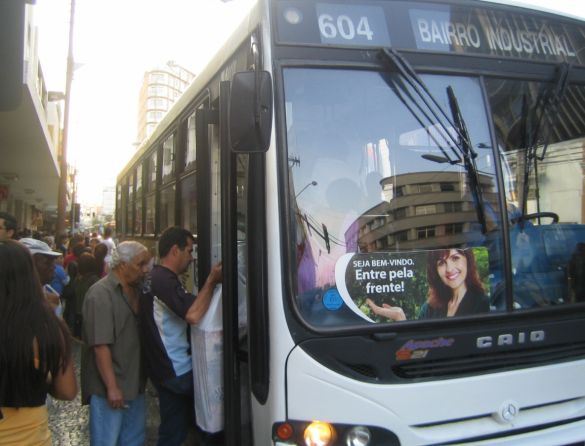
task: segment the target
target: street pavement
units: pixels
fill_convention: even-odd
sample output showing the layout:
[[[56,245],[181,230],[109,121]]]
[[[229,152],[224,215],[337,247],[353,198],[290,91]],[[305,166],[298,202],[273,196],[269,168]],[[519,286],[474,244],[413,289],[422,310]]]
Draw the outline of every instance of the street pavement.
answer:
[[[81,405],[81,391],[74,401],[62,401],[52,400],[48,402],[49,412],[49,426],[51,430],[53,438],[53,446],[90,446],[89,433],[88,416],[89,410],[88,406]],[[152,446],[156,445],[159,420],[158,403],[155,393],[151,385],[148,385],[146,393],[147,415],[146,438],[146,446]],[[79,386],[81,344],[77,341],[73,341],[73,352],[78,382]]]

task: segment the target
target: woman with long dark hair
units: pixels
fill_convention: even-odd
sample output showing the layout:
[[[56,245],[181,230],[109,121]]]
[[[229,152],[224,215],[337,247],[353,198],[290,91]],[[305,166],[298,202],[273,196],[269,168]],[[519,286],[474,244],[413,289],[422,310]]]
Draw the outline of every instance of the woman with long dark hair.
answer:
[[[472,249],[443,249],[429,251],[427,259],[427,278],[429,285],[427,300],[423,305],[417,317],[419,319],[430,319],[470,315],[490,311],[489,301],[478,274],[474,255]],[[406,316],[402,308],[385,304],[381,306],[376,305],[371,299],[367,299],[367,303],[374,313],[386,317],[395,321],[406,320]]]
[[[48,412],[45,404],[47,393],[58,399],[71,400],[77,395],[77,386],[71,354],[71,342],[67,327],[54,313],[45,298],[30,252],[19,242],[9,240],[0,243],[0,444],[51,445],[51,436],[48,425]]]

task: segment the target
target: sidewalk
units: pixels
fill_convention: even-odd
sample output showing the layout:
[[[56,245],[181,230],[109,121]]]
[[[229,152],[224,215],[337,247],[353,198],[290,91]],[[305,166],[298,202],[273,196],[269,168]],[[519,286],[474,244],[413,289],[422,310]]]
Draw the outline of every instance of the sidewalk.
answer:
[[[49,426],[52,432],[53,438],[53,446],[89,446],[88,406],[81,406],[81,391],[73,402],[52,400],[48,405],[49,409]],[[156,445],[159,420],[158,401],[149,385],[146,392],[147,415],[146,438],[146,446],[152,446]],[[81,345],[78,341],[74,341],[72,345],[77,377],[79,385]]]

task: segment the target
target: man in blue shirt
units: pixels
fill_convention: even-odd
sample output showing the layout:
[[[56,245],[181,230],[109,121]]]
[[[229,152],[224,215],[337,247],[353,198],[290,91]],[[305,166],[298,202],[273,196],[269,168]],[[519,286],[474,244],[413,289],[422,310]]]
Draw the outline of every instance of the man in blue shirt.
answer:
[[[170,227],[161,234],[158,244],[160,264],[155,266],[146,281],[140,301],[142,340],[146,372],[159,394],[160,419],[158,445],[165,446],[181,445],[195,423],[194,414],[192,362],[190,345],[189,325],[199,322],[209,307],[215,286],[222,281],[222,268],[220,263],[213,267],[205,283],[197,295],[188,293],[183,287],[178,276],[187,270],[193,259],[192,255],[194,238],[190,231],[177,227]]]

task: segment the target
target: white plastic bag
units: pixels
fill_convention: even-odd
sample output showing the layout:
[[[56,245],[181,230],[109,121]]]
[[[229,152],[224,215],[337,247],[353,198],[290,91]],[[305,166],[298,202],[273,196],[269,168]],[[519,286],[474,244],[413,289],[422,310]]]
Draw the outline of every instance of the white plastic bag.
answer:
[[[220,283],[214,290],[209,309],[197,325],[191,325],[191,337],[196,421],[198,426],[206,432],[213,433],[223,430],[223,403],[224,399],[223,376],[223,329],[222,306],[222,287]],[[238,242],[238,316],[239,336],[241,341],[247,332],[247,311],[246,298],[247,294],[245,261],[246,245]]]
[[[206,432],[214,433],[223,430],[223,377],[222,306],[221,285],[218,285],[214,290],[209,309],[197,325],[191,325],[191,331],[195,409],[197,425]]]

